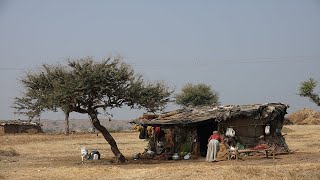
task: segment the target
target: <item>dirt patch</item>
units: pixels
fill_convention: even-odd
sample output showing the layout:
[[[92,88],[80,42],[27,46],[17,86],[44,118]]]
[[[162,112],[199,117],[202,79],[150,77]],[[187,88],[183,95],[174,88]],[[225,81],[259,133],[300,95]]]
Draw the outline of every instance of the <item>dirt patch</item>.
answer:
[[[287,127],[283,127],[282,129],[282,133],[291,133],[295,131]]]
[[[20,155],[19,154],[15,149],[11,148],[5,150],[1,150],[0,148],[0,156],[6,156],[11,157]]]

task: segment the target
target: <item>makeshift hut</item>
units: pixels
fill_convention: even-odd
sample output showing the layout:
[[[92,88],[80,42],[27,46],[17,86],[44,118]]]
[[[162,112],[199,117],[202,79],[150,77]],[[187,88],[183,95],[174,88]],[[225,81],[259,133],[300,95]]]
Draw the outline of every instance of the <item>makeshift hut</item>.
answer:
[[[260,144],[262,144],[275,147],[275,153],[288,153],[289,149],[281,132],[283,125],[284,118],[288,105],[277,103],[269,103],[267,104],[239,105],[217,106],[207,106],[192,108],[185,108],[161,114],[145,114],[131,122],[141,125],[143,127],[140,132],[140,138],[149,138],[148,150],[160,154],[164,154],[171,155],[175,153],[182,155],[189,153],[192,155],[206,155],[208,139],[215,129],[224,137],[224,144],[235,146],[240,149],[243,148],[252,148]]]
[[[41,125],[37,123],[25,121],[18,121],[13,120],[9,121],[0,121],[0,135],[11,133],[38,133],[42,132]]]

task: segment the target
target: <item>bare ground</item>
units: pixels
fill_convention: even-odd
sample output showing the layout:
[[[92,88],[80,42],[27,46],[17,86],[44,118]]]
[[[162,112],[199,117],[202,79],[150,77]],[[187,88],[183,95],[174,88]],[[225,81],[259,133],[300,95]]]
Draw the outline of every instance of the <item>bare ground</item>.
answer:
[[[278,155],[275,160],[261,156],[253,156],[245,157],[238,161],[233,160],[229,161],[222,159],[218,162],[213,163],[205,162],[204,158],[188,160],[172,161],[142,160],[131,160],[132,153],[141,152],[148,142],[138,139],[138,133],[114,133],[113,135],[117,142],[120,149],[129,160],[126,164],[118,164],[110,163],[113,157],[109,147],[101,135],[87,134],[72,135],[67,137],[63,135],[10,135],[0,136],[0,170],[0,179],[222,179],[237,179],[241,178],[250,179],[320,179],[320,125],[289,125],[284,128],[283,132],[290,149],[295,150],[295,154],[283,155]],[[81,164],[80,148],[83,146],[92,149],[98,149],[102,154],[102,159],[98,161],[88,161],[84,164]]]

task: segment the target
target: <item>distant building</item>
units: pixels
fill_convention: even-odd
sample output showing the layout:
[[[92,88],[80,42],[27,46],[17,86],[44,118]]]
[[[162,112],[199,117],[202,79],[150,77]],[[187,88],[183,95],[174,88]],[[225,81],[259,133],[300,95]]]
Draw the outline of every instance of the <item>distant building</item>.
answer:
[[[0,135],[18,133],[40,133],[42,132],[41,125],[37,123],[24,121],[19,121],[14,120],[10,121],[0,121]]]

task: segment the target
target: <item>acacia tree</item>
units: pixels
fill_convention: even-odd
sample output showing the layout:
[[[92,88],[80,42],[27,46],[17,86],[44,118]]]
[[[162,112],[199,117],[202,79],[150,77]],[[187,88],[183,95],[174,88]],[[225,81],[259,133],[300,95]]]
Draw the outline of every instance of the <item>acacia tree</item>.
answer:
[[[311,78],[308,80],[304,81],[300,83],[299,91],[299,95],[303,97],[307,97],[313,102],[319,106],[320,106],[320,98],[318,93],[317,95],[314,91],[317,85],[317,81],[312,78]]]
[[[62,99],[58,100],[56,97],[58,93],[55,91],[60,90],[64,90],[68,85],[71,77],[63,66],[59,65],[51,66],[44,64],[41,69],[39,73],[29,72],[25,78],[20,81],[24,86],[26,91],[24,93],[22,97],[16,97],[14,103],[13,107],[17,110],[15,113],[25,115],[31,120],[37,117],[41,118],[40,117],[41,113],[46,110],[51,110],[55,111],[59,108],[64,112],[65,116],[65,134],[69,136],[69,115],[71,111],[70,102],[70,98]]]
[[[187,106],[193,106],[206,105],[219,104],[219,97],[218,93],[211,89],[211,87],[205,84],[196,84],[194,85],[190,83],[189,83],[184,86],[183,87],[180,94],[176,95],[176,103],[180,105]]]
[[[127,105],[132,108],[145,108],[152,111],[162,110],[169,99],[168,98],[171,93],[163,82],[145,83],[141,76],[134,73],[132,67],[118,59],[109,58],[100,62],[95,62],[91,57],[83,59],[75,60],[70,60],[67,66],[63,68],[59,77],[51,79],[49,84],[42,86],[36,86],[31,88],[27,88],[26,91],[40,91],[43,96],[49,96],[47,104],[52,104],[50,105],[46,105],[44,109],[53,110],[58,107],[66,107],[71,112],[75,112],[88,114],[95,129],[101,132],[104,137],[109,144],[118,162],[124,162],[126,159],[119,150],[116,142],[104,126],[101,125],[99,119],[98,120],[99,109],[103,109],[105,111],[109,108],[121,107]],[[45,95],[44,94],[47,90],[47,86],[52,86],[51,94]],[[36,103],[41,100],[41,96],[37,96],[33,102]],[[47,74],[48,73],[43,73],[45,77]]]

